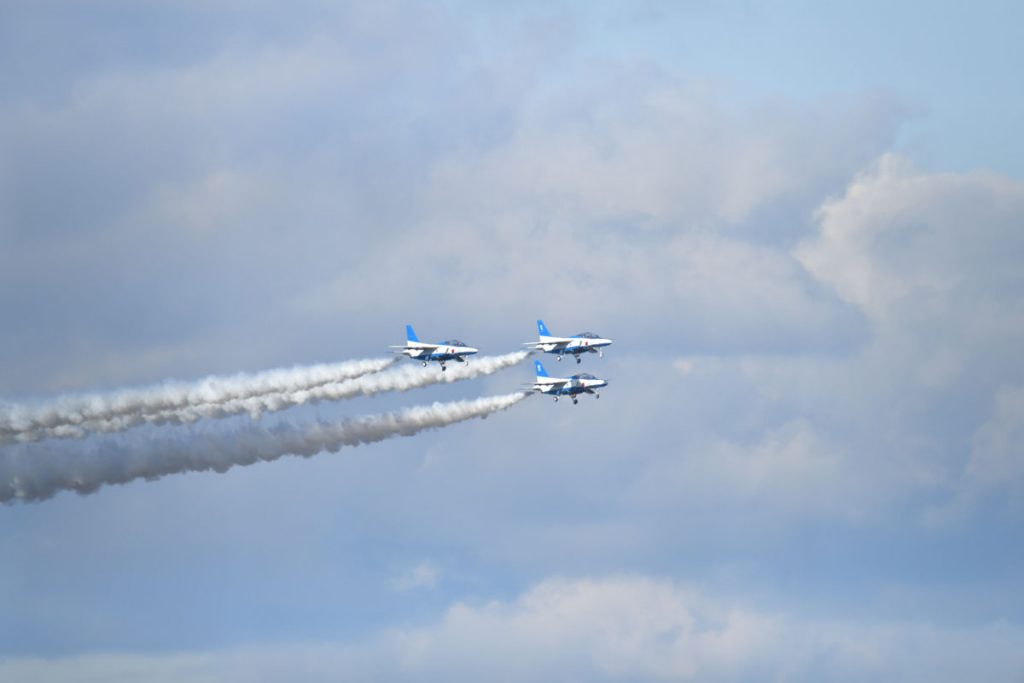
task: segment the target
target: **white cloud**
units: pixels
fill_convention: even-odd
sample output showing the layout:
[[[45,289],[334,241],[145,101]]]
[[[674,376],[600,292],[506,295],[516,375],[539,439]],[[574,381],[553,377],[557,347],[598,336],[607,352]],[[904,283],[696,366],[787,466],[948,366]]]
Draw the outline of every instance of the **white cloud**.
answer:
[[[1024,253],[1024,234],[1019,227],[1024,214],[1024,184],[989,173],[933,174],[922,172],[900,157],[886,154],[875,168],[852,183],[843,197],[827,202],[820,210],[821,234],[799,246],[795,255],[816,277],[832,286],[845,299],[859,306],[872,320],[881,362],[905,365],[899,376],[927,389],[980,380],[987,383],[999,381],[1006,370],[1019,379],[1024,369],[1016,354],[1024,337],[1024,271],[1019,266]]]
[[[440,571],[436,564],[428,560],[423,560],[399,575],[392,582],[392,586],[396,591],[403,592],[419,589],[434,589],[440,577]]]
[[[1024,283],[1024,275],[1017,266],[1024,239],[1017,223],[1024,208],[1024,184],[991,173],[939,174],[920,172],[905,158],[890,154],[883,156],[874,168],[853,181],[843,197],[825,203],[819,213],[822,233],[799,248],[796,255],[813,274],[834,286],[841,296],[861,306],[876,319],[890,319],[910,306],[924,307],[920,314],[941,314],[965,302],[956,295],[966,292],[1005,303],[1015,298],[1008,295]]]
[[[1024,512],[1024,386],[1008,386],[1000,389],[995,395],[991,414],[976,430],[971,441],[970,456],[956,482],[956,487],[952,500],[930,510],[930,521],[940,523],[960,521],[988,497],[994,497],[1001,502],[1005,500],[1007,510],[1018,515]]]
[[[672,367],[681,375],[685,376],[698,371],[700,359],[689,357],[681,357],[676,359],[672,363]]]
[[[575,680],[726,681],[763,680],[812,681],[959,681],[967,679],[1010,682],[1024,673],[1024,629],[998,622],[971,628],[940,628],[925,623],[817,621],[722,601],[693,588],[649,577],[627,576],[596,579],[547,579],[510,601],[461,602],[451,605],[437,622],[427,626],[385,631],[357,643],[273,644],[211,652],[164,655],[89,655],[53,660],[11,658],[0,662],[0,675],[5,679],[68,683],[91,680],[220,681],[267,680],[322,681],[390,680],[465,681],[497,678],[504,681]]]
[[[696,346],[720,348],[821,348],[843,342],[857,322],[833,295],[809,277],[788,251],[777,246],[810,229],[809,214],[823,193],[839,189],[846,178],[881,150],[895,128],[893,103],[866,97],[831,118],[821,115],[828,106],[798,108],[777,104],[737,114],[702,89],[641,70],[591,74],[556,94],[542,90],[511,105],[511,131],[497,140],[451,148],[433,164],[402,203],[415,202],[418,210],[401,232],[363,253],[360,265],[294,297],[295,309],[318,315],[366,315],[382,301],[425,306],[440,300],[494,327],[513,317],[532,320],[541,301],[552,319],[609,322],[646,334],[681,332]],[[370,289],[378,296],[360,301],[341,295],[356,288]]]
[[[900,157],[885,155],[873,169],[857,178],[842,197],[826,202],[819,213],[821,234],[802,243],[794,253],[810,272],[864,312],[871,324],[871,339],[859,354],[817,381],[822,400],[836,401],[848,421],[856,416],[888,435],[892,445],[886,452],[900,454],[918,485],[955,492],[977,485],[977,473],[995,463],[992,434],[1005,432],[1012,393],[1006,389],[1024,380],[1024,368],[1019,351],[1024,345],[1024,271],[1019,267],[1024,253],[1024,183],[987,173],[939,174],[922,172]],[[1000,426],[981,427],[989,404],[997,404],[995,420]],[[1020,478],[1013,478],[1005,487],[1019,494]],[[972,475],[959,476],[970,456]],[[829,387],[839,390],[825,398]]]
[[[634,505],[658,509],[680,506],[691,514],[715,514],[723,505],[758,514],[757,524],[789,522],[795,517],[830,515],[852,520],[862,519],[870,513],[872,496],[868,484],[853,465],[854,459],[818,434],[807,420],[797,419],[779,426],[767,429],[752,442],[699,435],[688,437],[681,448],[651,459],[642,475],[632,485],[629,496]]]
[[[478,560],[452,570],[491,578],[687,562],[697,575],[733,562],[781,581],[779,554],[815,552],[800,533],[807,519],[842,538],[853,522],[903,528],[922,501],[969,490],[968,504],[1020,495],[1018,391],[1022,377],[1021,183],[985,173],[928,174],[891,155],[849,184],[849,178],[889,147],[902,112],[890,101],[870,96],[802,105],[768,101],[740,107],[679,75],[621,63],[556,73],[576,47],[554,24],[475,51],[460,20],[400,3],[379,10],[361,2],[331,24],[286,11],[269,41],[236,33],[211,54],[87,73],[65,94],[45,103],[5,104],[0,117],[11,174],[3,178],[14,220],[0,225],[15,247],[0,254],[5,321],[3,380],[14,391],[192,375],[381,348],[382,330],[413,313],[431,317],[434,328],[497,345],[525,341],[538,314],[571,333],[588,326],[619,340],[598,366],[614,380],[604,398],[572,414],[535,402],[480,431],[449,433],[427,467],[415,469],[412,450],[372,451],[352,469],[277,468],[127,491],[139,518],[167,519],[196,510],[194,492],[205,486],[218,507],[249,504],[254,480],[288,500],[289,515],[335,525],[322,536],[355,539],[335,552],[362,558],[366,542],[403,557],[455,547]],[[1000,642],[1020,643],[1015,627],[969,633],[904,625],[794,625],[793,617],[726,605],[665,581],[548,581],[515,600],[456,605],[440,623],[356,643],[254,652],[121,660],[134,681],[163,660],[175,681],[225,666],[238,678],[344,678],[407,678],[416,673],[487,678],[488,655],[522,677],[700,677],[829,679],[837,650],[882,665],[922,650],[1000,662]],[[79,627],[105,599],[86,586],[61,590],[41,581],[18,596],[19,620],[58,600],[79,620],[72,626],[44,622],[24,640],[66,651],[89,637]],[[168,571],[141,535],[129,555],[102,558],[85,543],[55,556],[28,555],[13,571],[34,577],[76,565],[83,553],[109,573]],[[211,514],[202,533],[275,555],[309,524],[266,517],[267,529]],[[233,631],[229,608],[206,612],[184,586],[166,598],[184,602],[195,622],[147,641],[164,645]],[[51,663],[20,661],[14,680],[82,675],[115,665],[89,656]],[[791,535],[768,550],[720,553],[716,523],[731,530],[723,543],[745,547],[767,526]],[[84,502],[72,498],[50,508],[17,511],[50,531]],[[118,642],[158,611],[142,600],[104,642]],[[389,587],[446,585],[428,564],[411,567]],[[280,593],[311,611],[336,578]],[[84,540],[109,540],[110,521],[87,512],[79,517]],[[166,528],[160,547],[196,548],[197,538]],[[877,582],[882,560],[867,558],[851,581]],[[537,664],[503,647],[502,638],[537,651]],[[480,629],[476,660],[458,644]],[[120,513],[124,499],[113,493],[99,502]],[[323,522],[323,505],[351,512]],[[259,632],[278,634],[289,625],[267,624]],[[201,569],[223,567],[212,552]],[[562,650],[530,635],[536,627]],[[393,497],[366,494],[386,486]]]
[[[1024,250],[1024,184],[990,174],[935,174],[917,170],[906,160],[888,154],[872,169],[853,180],[844,195],[828,201],[817,214],[820,231],[793,251],[809,273],[864,313],[866,335],[857,342],[826,354],[721,353],[677,360],[672,367],[682,376],[663,382],[654,379],[659,370],[632,361],[630,370],[645,375],[645,390],[675,408],[659,410],[646,428],[660,430],[667,450],[652,445],[630,497],[633,504],[662,510],[720,512],[723,504],[757,511],[758,525],[790,526],[810,513],[872,524],[899,514],[905,520],[936,521],[933,501],[951,499],[962,514],[988,499],[1019,501],[1024,485],[1019,469],[1017,388],[1024,377],[1019,349],[1024,347],[1024,273],[1018,265]],[[729,287],[723,282],[710,289],[708,298],[724,304],[706,319],[725,326],[731,311]],[[770,289],[766,300],[741,295],[755,309],[788,299],[778,290]],[[737,262],[716,270],[728,274],[760,272]],[[751,292],[777,278],[752,276]],[[798,327],[803,316],[793,313],[786,321]],[[747,293],[733,282],[732,294]]]
[[[989,487],[1005,486],[1014,488],[1018,497],[1024,495],[1024,387],[1005,387],[997,394],[992,415],[977,431],[973,440],[972,456],[967,468],[967,476],[980,486]]]
[[[710,226],[739,223],[767,203],[820,192],[823,185],[843,181],[850,171],[869,161],[892,133],[895,104],[879,98],[863,97],[826,118],[827,104],[803,108],[773,102],[738,114],[722,104],[718,96],[703,88],[640,69],[585,74],[578,84],[557,94],[521,103],[516,129],[501,146],[451,156],[437,167],[425,189],[428,206],[436,212],[459,221],[496,213],[520,213],[525,206],[551,218],[553,223],[569,218],[578,223],[615,219],[630,221],[636,228]],[[860,148],[835,135],[840,130],[867,145]]]

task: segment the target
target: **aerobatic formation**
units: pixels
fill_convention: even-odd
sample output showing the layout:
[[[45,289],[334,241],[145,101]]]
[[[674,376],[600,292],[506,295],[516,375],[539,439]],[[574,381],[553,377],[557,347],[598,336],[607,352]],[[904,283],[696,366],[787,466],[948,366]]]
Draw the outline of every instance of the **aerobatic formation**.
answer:
[[[168,382],[148,388],[60,397],[38,405],[0,404],[0,502],[43,500],[65,490],[86,494],[106,485],[191,471],[216,471],[290,455],[305,456],[417,433],[505,410],[535,392],[570,397],[575,405],[580,394],[598,395],[596,389],[607,386],[607,381],[584,372],[565,378],[552,378],[536,360],[536,379],[528,391],[412,407],[401,410],[303,426],[279,424],[269,428],[254,424],[216,433],[189,431],[169,435],[131,432],[144,425],[185,425],[201,420],[247,415],[255,422],[265,413],[323,401],[335,401],[393,391],[399,392],[489,375],[517,364],[536,351],[580,359],[585,352],[600,355],[613,341],[588,332],[569,337],[552,337],[541,319],[537,321],[539,341],[526,344],[527,350],[466,360],[480,351],[454,338],[436,343],[420,341],[411,325],[406,325],[407,344],[391,348],[422,366],[395,366],[399,358],[368,359],[203,379],[195,382]],[[106,436],[80,441],[100,433]],[[442,372],[428,366],[436,362]]]
[[[556,337],[551,335],[542,320],[537,320],[539,341],[525,344],[534,349],[556,355],[559,362],[565,353],[575,357],[577,364],[581,363],[581,353],[596,353],[599,357],[603,357],[603,349],[614,342],[610,339],[603,338],[593,332],[585,332],[569,337]],[[553,395],[556,403],[560,396],[569,396],[574,404],[578,404],[578,395],[584,393],[600,398],[596,389],[607,386],[607,380],[598,378],[589,373],[579,373],[566,378],[550,377],[540,361],[535,361],[536,380],[532,386],[533,391]]]

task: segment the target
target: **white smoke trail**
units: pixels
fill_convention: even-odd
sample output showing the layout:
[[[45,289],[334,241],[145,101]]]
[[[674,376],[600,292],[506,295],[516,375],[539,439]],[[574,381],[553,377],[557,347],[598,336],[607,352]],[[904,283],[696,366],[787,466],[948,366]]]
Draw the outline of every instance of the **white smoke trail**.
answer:
[[[133,445],[123,440],[108,440],[87,450],[70,448],[66,444],[36,445],[22,444],[0,453],[0,502],[44,500],[65,489],[87,495],[104,485],[125,483],[140,478],[153,480],[169,474],[206,471],[224,472],[232,467],[274,460],[286,455],[311,456],[324,451],[335,452],[344,447],[370,443],[398,436],[410,436],[424,430],[438,428],[474,418],[485,418],[492,413],[509,408],[530,395],[522,391],[504,395],[422,406],[335,422],[320,422],[301,427],[286,424],[268,429],[256,424],[228,433],[147,440]]]
[[[188,411],[190,406],[213,405],[229,401],[243,401],[259,396],[308,390],[382,371],[397,362],[398,358],[382,358],[272,370],[254,374],[239,374],[225,377],[211,376],[195,382],[170,382],[146,388],[122,390],[114,393],[63,396],[39,407],[0,404],[0,444],[23,441],[33,441],[45,438],[82,436],[91,431],[113,431],[96,427],[103,424],[118,425],[118,430],[149,421],[152,416],[169,415],[177,411]]]
[[[204,418],[221,418],[247,413],[255,419],[265,412],[277,411],[326,400],[340,400],[392,391],[405,391],[440,383],[450,383],[491,374],[520,362],[528,356],[528,351],[518,351],[498,356],[482,357],[465,364],[451,366],[444,372],[435,367],[406,366],[374,374],[367,374],[351,379],[288,391],[270,393],[198,402],[166,409],[113,416],[106,419],[84,420],[77,424],[33,431],[33,440],[50,437],[80,437],[92,432],[117,432],[145,423],[156,425],[191,423]]]

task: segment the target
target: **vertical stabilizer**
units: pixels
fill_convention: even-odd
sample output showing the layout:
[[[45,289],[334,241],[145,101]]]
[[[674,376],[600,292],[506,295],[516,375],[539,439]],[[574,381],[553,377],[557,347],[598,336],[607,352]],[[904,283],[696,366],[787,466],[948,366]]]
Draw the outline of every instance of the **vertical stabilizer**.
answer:
[[[551,336],[545,324],[542,320],[538,319],[537,321],[538,333],[540,337],[549,337]]]
[[[407,337],[407,341],[412,342],[420,342],[412,326],[408,324],[406,326]]]
[[[535,364],[536,374],[537,377],[547,377],[549,376],[547,372],[543,366],[540,362],[535,360]]]

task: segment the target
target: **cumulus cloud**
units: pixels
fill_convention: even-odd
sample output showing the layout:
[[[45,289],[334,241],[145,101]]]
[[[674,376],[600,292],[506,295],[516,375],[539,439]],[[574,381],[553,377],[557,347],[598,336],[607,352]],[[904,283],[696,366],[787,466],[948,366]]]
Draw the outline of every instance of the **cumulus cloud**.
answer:
[[[677,497],[685,498],[687,506],[708,511],[723,504],[742,505],[745,510],[771,510],[773,515],[783,518],[828,514],[851,520],[860,519],[869,512],[867,491],[850,454],[837,451],[835,445],[818,433],[806,419],[799,419],[767,430],[752,442],[726,440],[690,441],[682,448],[683,454],[654,460],[639,479],[634,482],[629,495],[640,506],[664,506]]]
[[[855,303],[877,319],[889,319],[913,306],[924,307],[923,315],[950,313],[949,307],[965,305],[963,295],[972,294],[993,302],[1009,303],[1024,281],[1024,275],[1014,267],[1024,248],[1024,237],[1016,225],[1024,206],[1024,184],[996,174],[981,172],[962,174],[927,173],[916,169],[908,159],[889,153],[851,183],[842,197],[826,202],[818,213],[822,232],[796,250],[798,258],[816,276],[832,285],[846,299]]]
[[[888,145],[901,121],[902,107],[892,98],[870,94],[808,105],[768,102],[738,110],[712,89],[648,65],[591,66],[557,90],[537,86],[567,59],[562,35],[492,55],[445,12],[383,2],[381,9],[342,6],[336,12],[315,3],[319,31],[293,33],[291,16],[274,41],[234,41],[171,65],[85,70],[62,98],[0,106],[9,156],[20,171],[6,188],[14,220],[0,227],[19,239],[18,258],[0,258],[3,291],[37,291],[46,296],[53,317],[41,325],[56,333],[6,340],[10,347],[35,344],[37,365],[10,367],[10,382],[29,389],[102,381],[156,344],[169,348],[145,379],[180,373],[175,364],[206,372],[286,362],[301,344],[323,357],[334,349],[325,336],[351,315],[375,321],[442,300],[494,330],[512,318],[531,322],[543,300],[560,319],[616,320],[653,333],[653,313],[671,309],[677,313],[657,326],[685,329],[697,346],[820,349],[856,335],[856,322],[785,253],[767,247],[806,232],[810,207]],[[111,324],[94,326],[82,312],[99,306]],[[15,318],[32,314],[16,299],[0,300]],[[375,296],[342,301],[356,286]],[[521,28],[524,41],[550,29]],[[343,331],[368,344],[367,331]],[[61,343],[71,326],[77,345]],[[448,324],[461,316],[441,311]]]
[[[1016,461],[1021,364],[1020,183],[988,173],[933,173],[887,154],[905,113],[895,98],[860,92],[810,101],[750,100],[693,78],[679,61],[664,68],[630,59],[582,60],[572,34],[555,21],[494,41],[461,17],[404,3],[360,3],[334,11],[316,2],[316,12],[237,13],[224,22],[228,34],[170,59],[80,67],[51,98],[0,101],[0,202],[10,209],[0,231],[0,306],[5,322],[0,348],[4,392],[40,392],[187,376],[374,353],[411,311],[429,311],[432,325],[484,345],[528,340],[536,316],[570,332],[590,327],[619,341],[600,363],[614,380],[608,395],[574,414],[528,403],[482,435],[460,433],[431,449],[431,466],[418,470],[377,458],[365,471],[394,495],[367,496],[363,479],[315,498],[319,483],[297,475],[290,490],[266,479],[218,504],[243,506],[272,489],[294,513],[360,536],[351,555],[365,556],[365,542],[409,558],[453,548],[479,560],[452,569],[503,581],[512,575],[660,566],[698,575],[734,571],[772,585],[819,575],[828,557],[802,533],[810,519],[857,557],[855,572],[829,565],[830,596],[892,578],[885,557],[923,540],[907,530],[924,500],[960,500],[968,513],[1016,498],[1021,487]],[[541,663],[510,662],[514,676],[764,678],[763,667],[811,680],[833,679],[834,649],[814,639],[819,631],[882,664],[926,650],[993,665],[991,672],[909,665],[896,680],[939,669],[937,677],[1004,679],[1000,644],[1020,644],[1014,627],[945,628],[902,624],[795,627],[794,617],[748,606],[746,631],[715,615],[733,608],[674,584],[552,581],[511,600],[455,604],[440,623],[340,647],[187,655],[174,666],[254,666],[247,676],[390,678],[482,672],[454,643],[471,625],[537,647]],[[69,508],[78,513],[86,541],[45,556],[26,549],[16,555],[15,581],[87,562],[115,576],[124,565],[93,550],[119,530],[98,509],[168,519],[194,509],[197,486],[184,495],[170,487],[131,487],[94,498],[20,507],[5,518],[59,535]],[[62,582],[32,584],[17,594],[14,632],[28,648],[79,649],[95,644],[74,625],[58,629],[40,603],[59,601],[71,624],[89,623],[104,601],[85,589],[60,594]],[[526,633],[554,621],[544,602],[569,612],[618,592],[650,610],[652,624],[609,607],[590,607],[591,622],[639,635],[634,657],[569,613],[561,654]],[[230,615],[249,600],[221,590],[217,611],[204,611],[186,590],[172,593],[194,616],[187,638],[222,637],[238,625]],[[230,515],[210,515],[189,534],[170,530],[158,545],[194,551],[196,529],[218,540],[240,537]],[[707,652],[714,633],[755,644],[728,673]],[[9,664],[83,675],[113,666],[97,657]],[[102,637],[115,649],[148,627],[148,604]],[[785,646],[759,659],[757,643],[804,642],[821,649],[781,664]],[[295,529],[269,516],[257,547],[279,549]],[[301,596],[281,583],[281,603],[294,598],[296,613],[322,608],[320,583]],[[129,566],[166,560],[141,538]],[[252,623],[267,640],[290,635],[289,622]],[[155,659],[113,656],[139,679]],[[1019,587],[1011,586],[985,615],[1006,615]],[[756,546],[766,525],[790,534],[779,542]],[[887,669],[864,665],[850,679],[885,679]],[[183,636],[166,631],[148,644],[180,648]],[[844,609],[803,592],[799,598],[833,614]],[[927,553],[906,561],[911,571],[932,571]],[[320,506],[344,506],[351,514],[324,519]],[[948,594],[943,588],[922,587],[929,605]],[[906,536],[864,549],[893,528]],[[29,667],[11,678],[56,678]],[[481,652],[510,657],[501,647],[480,641]],[[952,583],[965,571],[939,561]],[[797,568],[778,558],[809,557]],[[690,658],[689,641],[708,648]]]
[[[824,204],[819,213],[820,234],[803,242],[794,253],[810,272],[864,312],[870,322],[871,338],[860,353],[830,376],[844,391],[834,398],[851,416],[862,415],[907,446],[921,466],[936,468],[930,485],[960,488],[965,483],[958,473],[966,462],[974,439],[975,461],[987,459],[976,452],[988,450],[984,434],[971,437],[989,417],[987,405],[997,404],[995,421],[1004,425],[1014,387],[1024,379],[1024,366],[1018,353],[1024,340],[1024,272],[1018,267],[1024,251],[1024,233],[1019,228],[1024,215],[1024,184],[992,173],[938,174],[919,171],[907,160],[889,154],[853,182],[844,195]]]
[[[110,680],[238,681],[288,672],[290,681],[388,680],[465,681],[497,677],[506,681],[571,680],[729,681],[760,680],[821,681],[957,681],[973,678],[995,681],[1014,681],[1024,670],[1024,631],[998,622],[973,629],[938,628],[918,623],[888,622],[820,621],[724,601],[695,588],[641,575],[592,579],[551,578],[538,583],[512,600],[452,603],[438,621],[427,626],[386,630],[365,641],[234,649],[229,651],[146,656],[92,655],[55,660],[13,658],[0,662],[0,673],[15,680],[44,679],[58,683],[101,679]]]
[[[990,415],[976,430],[971,440],[970,455],[957,479],[952,499],[945,504],[930,510],[930,520],[934,522],[962,521],[978,506],[993,498],[998,501],[997,508],[1019,515],[1024,511],[1024,386],[1005,386],[996,393]]]
[[[443,137],[449,125],[469,131],[468,110],[455,125],[449,115],[460,103],[437,95],[446,78],[453,94],[472,90],[459,87],[462,69],[446,70],[463,39],[452,21],[440,22],[436,11],[400,3],[377,3],[373,6],[312,3],[266,30],[267,12],[245,19],[236,13],[185,8],[177,16],[203,33],[185,58],[138,63],[76,63],[69,69],[76,75],[56,97],[0,98],[0,143],[5,151],[0,197],[6,209],[0,233],[18,248],[0,250],[0,305],[11,318],[36,321],[0,336],[4,358],[22,357],[5,368],[5,391],[44,391],[123,382],[151,381],[171,375],[221,372],[336,356],[336,335],[328,344],[322,320],[295,325],[284,305],[290,290],[309,287],[357,260],[366,244],[390,236],[409,221],[409,205],[394,200],[437,154],[415,122]],[[211,23],[232,35],[206,42]],[[358,346],[369,326],[344,331]],[[312,344],[318,348],[297,359],[295,348]],[[278,344],[291,347],[279,357],[266,357]],[[45,300],[47,315],[37,316],[39,299]],[[344,330],[336,321],[327,326],[334,335]],[[144,34],[162,22],[145,22]]]
[[[420,589],[431,589],[435,587],[440,577],[440,570],[436,564],[429,560],[423,560],[402,573],[392,580],[392,586],[396,591],[403,592]]]
[[[807,218],[821,193],[839,190],[845,177],[871,158],[864,149],[880,151],[895,127],[890,102],[872,100],[833,121],[814,111],[781,108],[764,117],[732,115],[710,93],[640,71],[603,80],[520,107],[513,132],[494,146],[460,150],[437,160],[417,195],[420,205],[418,224],[402,241],[371,252],[363,264],[294,299],[297,309],[322,313],[366,312],[369,304],[340,296],[366,281],[393,297],[408,292],[426,299],[442,295],[423,287],[441,267],[452,286],[442,294],[460,308],[478,310],[496,325],[511,311],[527,321],[537,314],[523,302],[549,299],[547,291],[560,293],[546,304],[551,317],[614,321],[644,334],[684,331],[690,344],[707,349],[828,349],[857,336],[857,318],[803,270],[787,250],[778,248],[811,228]],[[850,148],[842,140],[871,139],[867,147]]]
[[[967,468],[967,476],[981,487],[1010,487],[1018,498],[1017,503],[1024,502],[1018,499],[1024,494],[1024,387],[1016,386],[1003,388],[995,397],[995,405],[991,416],[976,432],[973,439],[972,456]]]
[[[645,444],[629,496],[631,504],[670,514],[714,514],[725,503],[756,514],[758,523],[787,527],[817,514],[855,524],[875,524],[897,513],[905,520],[933,522],[935,500],[953,501],[961,514],[981,509],[1016,512],[1017,504],[988,506],[985,501],[1019,500],[1021,485],[1016,466],[1015,400],[1024,372],[1018,349],[1024,345],[1024,280],[1018,258],[1024,248],[1024,184],[988,173],[939,174],[916,169],[907,159],[886,154],[815,212],[816,229],[791,249],[793,260],[814,280],[858,312],[863,323],[846,345],[835,343],[824,353],[769,353],[767,348],[731,354],[719,343],[707,354],[677,357],[668,375],[663,362],[631,359],[617,387],[635,396],[623,411],[622,425],[640,424],[617,447]],[[797,335],[805,333],[808,319],[797,313],[785,318]],[[764,284],[756,267],[724,266],[720,272],[747,272]],[[729,320],[724,308],[705,318],[722,327]],[[772,289],[773,314],[786,297]],[[671,438],[665,435],[664,424],[676,426]],[[766,249],[782,262],[778,249]],[[718,297],[728,307],[728,293]]]
[[[877,342],[889,361],[907,365],[905,377],[927,388],[975,380],[987,383],[1018,380],[1024,370],[1012,353],[1024,336],[1024,274],[1018,266],[1024,254],[1024,233],[1018,228],[1024,212],[1024,184],[990,173],[936,174],[919,171],[906,159],[886,154],[874,168],[853,182],[842,197],[825,203],[819,213],[821,234],[804,242],[794,253],[809,271],[870,316]]]

